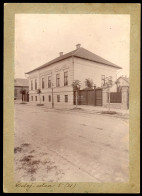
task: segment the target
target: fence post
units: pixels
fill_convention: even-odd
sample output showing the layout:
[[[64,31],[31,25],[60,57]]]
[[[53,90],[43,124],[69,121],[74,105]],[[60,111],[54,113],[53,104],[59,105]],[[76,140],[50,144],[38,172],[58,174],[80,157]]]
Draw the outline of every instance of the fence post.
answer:
[[[96,85],[94,85],[94,106],[96,106]]]
[[[121,93],[122,91],[122,102],[121,109],[128,109],[128,87],[127,86],[123,86],[122,89]]]
[[[107,106],[108,102],[108,88],[104,89],[103,87],[102,92],[102,104],[105,108]]]

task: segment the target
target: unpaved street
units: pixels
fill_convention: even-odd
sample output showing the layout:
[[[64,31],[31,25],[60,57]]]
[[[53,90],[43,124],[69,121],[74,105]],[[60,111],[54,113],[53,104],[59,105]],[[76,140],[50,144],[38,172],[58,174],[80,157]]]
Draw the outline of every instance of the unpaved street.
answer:
[[[15,155],[15,181],[28,181],[73,182],[121,182],[128,181],[129,175],[128,167],[129,165],[129,127],[128,120],[116,117],[78,112],[72,110],[66,111],[47,109],[43,107],[35,106],[31,106],[19,104],[15,104],[15,147],[14,151]]]

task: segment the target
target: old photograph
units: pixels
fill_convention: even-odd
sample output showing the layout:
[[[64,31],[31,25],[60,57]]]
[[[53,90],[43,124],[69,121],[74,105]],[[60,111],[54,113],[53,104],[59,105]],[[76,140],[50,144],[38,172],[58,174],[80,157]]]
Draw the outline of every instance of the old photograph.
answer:
[[[108,182],[128,182],[130,177],[129,172],[129,77],[130,55],[130,15],[124,14],[119,15],[115,14],[24,14],[15,14],[14,55],[15,67],[14,82],[14,177],[16,182],[95,182],[99,183]]]

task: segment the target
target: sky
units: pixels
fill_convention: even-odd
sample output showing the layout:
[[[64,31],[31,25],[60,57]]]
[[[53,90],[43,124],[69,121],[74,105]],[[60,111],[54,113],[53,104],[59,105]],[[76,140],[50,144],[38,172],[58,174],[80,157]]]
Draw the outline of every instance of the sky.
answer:
[[[123,68],[123,69],[118,71],[118,76],[123,75],[129,76],[130,52],[130,15],[119,15],[97,14],[16,14],[15,17],[15,78],[25,78],[25,73],[33,69],[38,67],[47,62],[59,56],[59,52],[66,53],[76,49],[76,44],[80,43],[82,47]]]

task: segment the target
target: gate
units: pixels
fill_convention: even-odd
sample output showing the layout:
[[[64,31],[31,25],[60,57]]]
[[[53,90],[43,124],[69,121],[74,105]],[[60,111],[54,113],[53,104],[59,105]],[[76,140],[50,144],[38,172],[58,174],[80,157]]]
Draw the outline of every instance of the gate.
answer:
[[[98,106],[102,106],[102,89],[100,88],[95,88],[97,89],[93,89],[85,90],[87,89],[83,90],[80,90],[78,93],[78,105],[87,105]],[[76,100],[75,91],[74,94],[74,98],[73,102],[75,106],[76,103]]]
[[[99,88],[95,90],[95,100],[96,104],[94,105],[98,106],[102,106],[102,90],[103,89]]]

